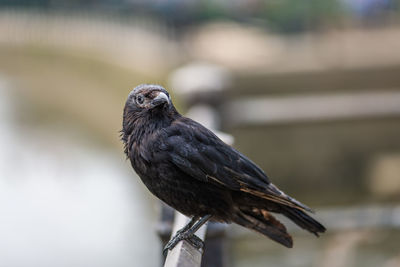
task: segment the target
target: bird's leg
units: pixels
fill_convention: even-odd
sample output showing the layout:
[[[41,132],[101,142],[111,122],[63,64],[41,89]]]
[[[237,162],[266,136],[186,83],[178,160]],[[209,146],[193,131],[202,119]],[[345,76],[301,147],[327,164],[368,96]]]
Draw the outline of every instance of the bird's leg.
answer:
[[[190,219],[190,220],[185,226],[178,230],[175,234],[169,241],[164,248],[163,251],[164,257],[167,253],[169,249],[170,250],[182,239],[178,239],[178,235],[179,236],[183,234],[191,228],[199,219],[199,217],[197,216],[195,216]]]
[[[190,220],[185,226],[178,230],[174,236],[174,237],[179,234],[188,230],[201,218],[197,216],[195,216],[190,219]]]
[[[204,245],[203,241],[198,237],[195,234],[198,229],[208,221],[211,217],[211,215],[206,215],[198,219],[198,217],[193,217],[187,225],[186,225],[176,233],[166,245],[163,250],[163,254],[166,255],[168,251],[168,250],[172,250],[180,241],[185,240],[186,240],[192,244],[195,248],[199,249],[203,247]]]

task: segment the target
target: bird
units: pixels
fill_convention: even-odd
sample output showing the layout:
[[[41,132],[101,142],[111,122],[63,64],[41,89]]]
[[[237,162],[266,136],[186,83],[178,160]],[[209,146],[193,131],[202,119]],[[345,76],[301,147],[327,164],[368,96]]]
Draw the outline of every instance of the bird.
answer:
[[[317,236],[327,230],[324,226],[307,213],[315,213],[310,208],[286,194],[273,184],[263,170],[247,157],[231,146],[225,143],[210,130],[199,123],[180,114],[174,106],[167,90],[160,85],[150,84],[140,84],[129,93],[124,107],[121,137],[127,159],[129,159],[134,170],[151,193],[174,209],[191,218],[188,224],[176,233],[163,249],[165,254],[182,240],[187,240],[197,248],[202,248],[204,244],[194,233],[207,221],[237,224],[257,232],[289,248],[293,247],[293,241],[284,224],[274,217],[273,213],[282,214],[300,227]]]

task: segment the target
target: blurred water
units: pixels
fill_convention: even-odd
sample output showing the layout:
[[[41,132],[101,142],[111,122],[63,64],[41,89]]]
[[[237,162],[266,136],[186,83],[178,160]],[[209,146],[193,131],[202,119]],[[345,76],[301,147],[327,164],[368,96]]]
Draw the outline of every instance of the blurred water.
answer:
[[[100,149],[75,139],[76,135],[69,135],[66,129],[51,132],[39,130],[33,130],[17,124],[13,118],[14,106],[5,82],[0,79],[0,233],[0,267],[38,266],[158,266],[160,250],[152,223],[153,207],[147,198],[148,194],[138,187],[139,183],[122,155]]]

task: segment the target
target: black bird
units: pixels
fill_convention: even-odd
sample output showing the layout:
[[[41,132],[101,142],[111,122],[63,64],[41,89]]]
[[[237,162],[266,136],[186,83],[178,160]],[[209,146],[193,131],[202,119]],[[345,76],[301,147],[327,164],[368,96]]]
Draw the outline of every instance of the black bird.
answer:
[[[152,193],[167,204],[182,213],[193,219],[172,238],[165,248],[165,251],[172,248],[181,240],[185,239],[190,241],[196,246],[201,247],[202,243],[198,240],[194,234],[200,226],[210,219],[214,221],[229,223],[233,222],[262,234],[287,247],[292,247],[292,239],[283,224],[273,217],[271,212],[283,214],[300,227],[316,235],[326,231],[325,227],[307,214],[311,209],[284,193],[271,183],[269,178],[258,166],[245,156],[221,140],[212,132],[200,124],[179,114],[172,103],[168,92],[162,87],[158,85],[142,84],[133,89],[130,93],[124,107],[122,137],[126,156],[130,159],[132,166],[143,182]]]

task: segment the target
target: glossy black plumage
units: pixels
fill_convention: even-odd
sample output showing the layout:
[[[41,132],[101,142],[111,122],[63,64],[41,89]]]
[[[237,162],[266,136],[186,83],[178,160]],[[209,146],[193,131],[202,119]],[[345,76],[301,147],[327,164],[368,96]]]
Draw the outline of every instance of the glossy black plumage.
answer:
[[[229,223],[233,222],[261,233],[288,247],[292,247],[292,238],[286,231],[285,226],[275,219],[270,212],[281,213],[303,228],[317,235],[326,229],[306,213],[312,211],[304,205],[285,194],[272,184],[269,179],[259,167],[242,154],[220,140],[217,136],[200,124],[179,114],[174,107],[166,90],[160,86],[144,84],[135,88],[129,95],[124,108],[122,138],[125,148],[125,152],[135,170],[149,190],[160,199],[175,209],[188,216],[200,216],[211,215],[213,220]]]

